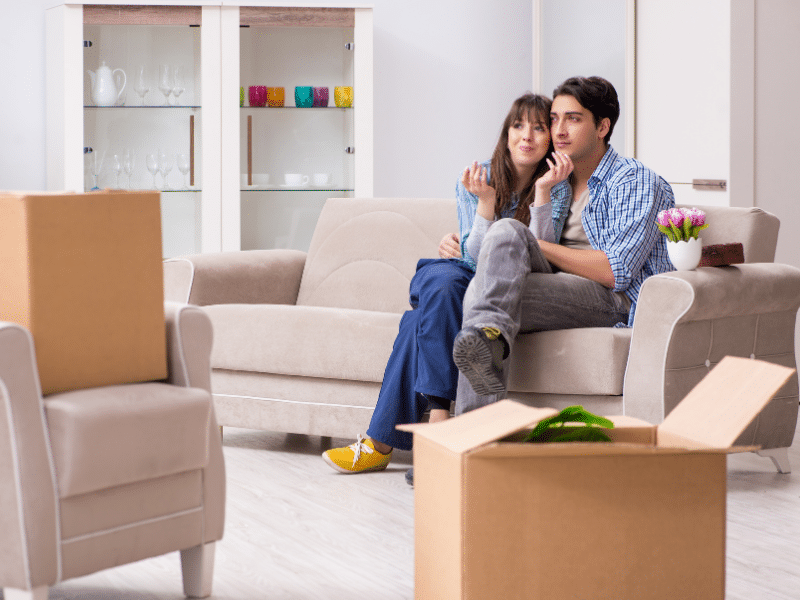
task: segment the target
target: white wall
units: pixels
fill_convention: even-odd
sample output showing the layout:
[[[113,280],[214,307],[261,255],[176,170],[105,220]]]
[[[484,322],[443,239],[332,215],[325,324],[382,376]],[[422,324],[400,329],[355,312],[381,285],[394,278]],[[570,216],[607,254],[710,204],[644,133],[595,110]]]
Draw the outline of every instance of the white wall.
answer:
[[[630,155],[625,146],[625,118],[629,107],[625,93],[625,82],[626,0],[572,0],[568,3],[561,0],[539,0],[542,32],[541,47],[541,93],[551,96],[554,89],[568,77],[577,76],[602,76],[613,84],[620,100],[621,115],[616,125],[610,141],[618,153]]]
[[[499,126],[515,96],[532,89],[532,12],[530,0],[504,0],[496,3],[483,0],[375,0],[363,3],[374,7],[374,77],[375,196],[452,197],[458,172],[472,160],[488,158],[499,133]],[[0,106],[0,189],[45,189],[45,106],[44,9],[56,4],[56,0],[0,0],[3,17],[0,21],[0,79],[3,83]],[[319,6],[337,6],[334,0],[316,0],[308,4]],[[304,2],[287,0],[283,6],[303,6]]]
[[[797,100],[800,95],[800,80],[795,62],[800,55],[800,4],[795,0],[757,0],[755,6],[756,42],[755,63],[756,67],[755,130],[755,205],[777,215],[781,219],[781,224],[775,261],[800,266],[800,193],[798,189],[796,173],[800,160],[800,123],[797,117]]]

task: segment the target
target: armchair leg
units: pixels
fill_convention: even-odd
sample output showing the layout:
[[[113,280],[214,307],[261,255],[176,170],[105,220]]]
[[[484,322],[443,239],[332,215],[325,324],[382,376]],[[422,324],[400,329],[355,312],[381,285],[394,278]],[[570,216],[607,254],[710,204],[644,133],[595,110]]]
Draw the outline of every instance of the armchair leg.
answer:
[[[205,598],[211,596],[215,549],[215,543],[211,542],[182,550],[181,555],[184,595],[189,598]]]
[[[778,448],[755,451],[760,456],[770,458],[779,473],[786,474],[791,473],[791,468],[788,455],[788,448]]]
[[[4,600],[47,600],[48,596],[48,586],[42,586],[29,590],[22,590],[14,588],[3,588]]]

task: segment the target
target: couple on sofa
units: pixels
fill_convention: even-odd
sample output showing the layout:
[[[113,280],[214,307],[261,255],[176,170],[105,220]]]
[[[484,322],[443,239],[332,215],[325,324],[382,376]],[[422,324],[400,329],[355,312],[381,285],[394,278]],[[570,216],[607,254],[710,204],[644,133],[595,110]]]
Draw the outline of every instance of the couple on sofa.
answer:
[[[656,228],[656,214],[675,205],[672,190],[662,178],[636,160],[619,156],[608,142],[620,113],[617,94],[611,83],[600,77],[573,77],[556,87],[552,99],[528,93],[515,100],[506,118],[491,160],[466,168],[456,186],[460,235],[451,234],[441,241],[439,259],[420,259],[410,286],[411,309],[403,315],[366,438],[359,436],[354,444],[322,453],[327,463],[340,472],[353,473],[383,470],[389,464],[393,448],[412,449],[412,434],[395,430],[397,424],[419,422],[428,408],[430,423],[450,418],[450,401],[456,401],[456,415],[483,406],[504,397],[508,377],[504,364],[518,333],[569,328],[631,326],[640,287],[648,276],[672,270],[664,237]]]

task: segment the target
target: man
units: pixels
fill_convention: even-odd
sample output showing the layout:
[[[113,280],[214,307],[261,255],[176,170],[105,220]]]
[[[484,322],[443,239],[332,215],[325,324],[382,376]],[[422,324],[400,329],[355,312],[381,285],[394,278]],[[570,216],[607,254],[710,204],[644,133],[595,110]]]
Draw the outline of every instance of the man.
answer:
[[[460,373],[455,413],[459,414],[493,402],[505,395],[507,374],[503,364],[518,333],[569,328],[632,325],[637,298],[643,281],[651,275],[672,270],[663,236],[656,227],[657,212],[674,206],[674,196],[668,183],[638,161],[619,156],[608,142],[620,113],[615,87],[601,77],[569,78],[554,91],[551,113],[551,132],[555,150],[567,156],[573,169],[569,178],[551,188],[550,202],[531,212],[533,219],[564,224],[562,230],[538,240],[527,229],[506,218],[491,224],[480,251],[476,275],[465,293],[463,327],[455,339],[453,356]]]

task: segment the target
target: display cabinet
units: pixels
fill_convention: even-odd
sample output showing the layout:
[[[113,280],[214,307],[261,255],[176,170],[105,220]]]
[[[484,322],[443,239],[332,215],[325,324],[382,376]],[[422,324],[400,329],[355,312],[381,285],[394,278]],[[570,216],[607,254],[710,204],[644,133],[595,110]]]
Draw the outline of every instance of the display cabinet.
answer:
[[[47,183],[51,190],[89,190],[94,188],[161,189],[163,251],[165,258],[190,253],[265,248],[307,248],[324,200],[332,196],[372,196],[372,12],[370,8],[246,6],[206,2],[187,6],[64,4],[47,10]],[[282,87],[285,98],[283,107],[250,105],[250,86]],[[327,106],[305,106],[295,104],[295,87],[328,89]],[[336,107],[335,90],[338,86],[352,89],[352,105]]]

